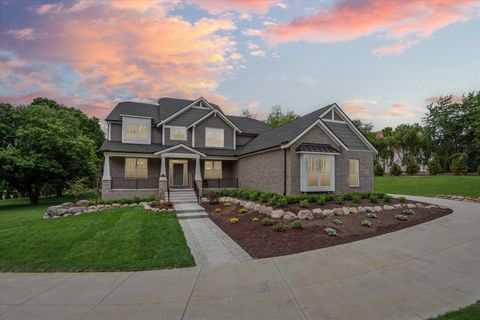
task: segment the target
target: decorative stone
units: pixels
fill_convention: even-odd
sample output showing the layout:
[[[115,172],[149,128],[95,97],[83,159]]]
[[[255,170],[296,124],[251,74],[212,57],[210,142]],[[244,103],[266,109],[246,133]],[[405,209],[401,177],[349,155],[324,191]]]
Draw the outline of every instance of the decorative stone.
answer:
[[[255,213],[256,212],[260,212],[262,205],[260,204],[256,204],[253,209]]]
[[[325,217],[322,215],[322,209],[318,208],[316,208],[312,210],[312,212],[314,216],[314,218],[317,218],[320,219]]]
[[[438,208],[438,206],[436,205],[428,205],[424,207],[427,209]]]
[[[366,212],[373,212],[371,213],[375,212],[375,209],[374,208],[369,206],[365,206],[364,208]]]
[[[409,203],[408,202],[407,207],[411,209],[416,207],[416,205],[414,204]]]
[[[88,206],[87,209],[90,210],[97,210],[97,206],[91,205],[93,206]]]
[[[85,207],[73,207],[69,209],[68,208],[68,213],[73,214],[81,212],[83,212],[88,209]]]
[[[272,212],[273,212],[273,208],[271,207],[264,206],[263,211],[262,213],[266,215],[271,216]]]
[[[114,203],[109,206],[112,208],[120,208],[121,206],[122,205],[118,203]]]
[[[76,202],[76,206],[81,207],[87,207],[89,202],[88,200],[80,200]]]
[[[345,207],[342,207],[343,215],[349,215],[350,213],[350,212],[349,208]]]
[[[284,213],[283,218],[283,219],[290,220],[296,219],[298,217],[295,214],[289,211],[288,211]]]
[[[83,212],[79,212],[72,215],[77,216],[78,216],[82,214],[83,214]]]
[[[72,202],[65,202],[67,203],[62,203],[60,206],[64,208],[69,208],[74,206],[75,204]]]
[[[329,217],[334,216],[334,214],[333,210],[329,209],[324,209],[322,212],[322,216],[325,217]]]
[[[308,219],[306,220],[311,220],[313,219],[313,215],[312,211],[304,209],[305,210],[300,210],[297,215],[298,218],[302,220]]]
[[[416,203],[416,207],[420,208],[424,208],[425,206],[421,203]]]
[[[344,214],[343,208],[334,208],[333,211],[336,216],[340,216]]]
[[[382,212],[383,211],[381,207],[379,206],[374,206],[375,213],[376,212]]]
[[[383,208],[383,210],[385,210],[389,211],[394,209],[394,207],[389,205],[384,205]]]
[[[448,209],[448,207],[444,205],[439,205],[439,208],[442,209]]]
[[[53,216],[52,218],[56,219],[54,218],[60,218],[60,216]]]
[[[246,202],[244,206],[246,209],[250,210],[254,209],[254,208],[256,204],[252,202]]]
[[[354,214],[358,213],[358,209],[354,207],[350,207],[349,209],[350,213]]]
[[[359,213],[365,213],[366,211],[366,209],[364,207],[360,206],[361,207],[357,207],[358,214]]]
[[[247,201],[241,200],[240,200],[239,204],[241,205],[239,206],[245,207],[247,203]]]
[[[203,203],[207,203],[208,202],[208,198],[204,197],[203,197],[199,200]]]
[[[124,204],[120,206],[122,207],[120,208],[126,208],[130,206],[128,204]]]
[[[67,217],[73,215],[71,213],[67,213],[63,215],[63,217]]]
[[[284,211],[280,209],[276,210],[273,210],[271,214],[271,217],[277,219],[281,219],[284,215]]]
[[[43,219],[50,219],[51,218],[46,212],[43,217]]]
[[[394,204],[393,207],[396,208],[401,208],[402,206],[402,204]]]

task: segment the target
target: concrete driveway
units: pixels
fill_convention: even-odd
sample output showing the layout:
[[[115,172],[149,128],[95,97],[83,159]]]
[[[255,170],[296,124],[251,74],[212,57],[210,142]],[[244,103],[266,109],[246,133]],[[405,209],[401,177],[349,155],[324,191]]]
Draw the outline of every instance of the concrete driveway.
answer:
[[[140,272],[106,273],[64,273],[20,274],[6,273],[0,275],[0,319],[241,319],[425,319],[473,303],[480,298],[480,205],[439,199],[415,198],[421,200],[449,206],[455,210],[453,214],[415,227],[352,243],[288,256],[244,262],[223,266]]]

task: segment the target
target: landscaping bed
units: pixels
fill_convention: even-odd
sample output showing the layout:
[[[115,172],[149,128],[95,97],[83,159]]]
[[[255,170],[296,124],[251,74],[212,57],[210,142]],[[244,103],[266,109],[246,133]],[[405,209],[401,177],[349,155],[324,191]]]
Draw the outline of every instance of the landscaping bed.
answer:
[[[383,234],[402,229],[450,214],[453,210],[428,204],[391,198],[386,202],[381,199],[372,204],[367,198],[356,202],[350,201],[327,201],[323,204],[308,202],[308,208],[301,208],[299,203],[290,203],[280,208],[272,203],[257,201],[249,201],[228,197],[221,197],[219,203],[213,204],[206,202],[202,203],[210,218],[248,253],[255,258],[264,258],[285,255],[342,244]],[[342,222],[339,224],[335,223],[336,219]],[[327,232],[337,233],[329,236]],[[265,218],[267,223],[272,225],[264,225]],[[271,218],[281,216],[281,218]]]

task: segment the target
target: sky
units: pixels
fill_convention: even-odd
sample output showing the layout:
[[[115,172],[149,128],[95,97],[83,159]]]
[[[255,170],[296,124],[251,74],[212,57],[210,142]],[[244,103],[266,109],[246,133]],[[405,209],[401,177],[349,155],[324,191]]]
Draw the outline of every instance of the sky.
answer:
[[[0,101],[15,104],[27,104],[39,96],[46,96],[66,105],[78,108],[89,115],[104,119],[118,102],[127,100],[156,103],[157,99],[165,96],[192,99],[204,96],[208,101],[219,104],[228,114],[240,114],[241,110],[247,109],[261,120],[266,117],[272,106],[277,105],[302,115],[334,102],[344,109],[351,118],[371,122],[375,129],[407,123],[420,122],[426,110],[425,106],[443,95],[453,95],[458,101],[464,93],[480,89],[480,0],[348,0],[344,1],[254,0],[221,1],[213,0],[86,0],[54,1],[0,0]]]

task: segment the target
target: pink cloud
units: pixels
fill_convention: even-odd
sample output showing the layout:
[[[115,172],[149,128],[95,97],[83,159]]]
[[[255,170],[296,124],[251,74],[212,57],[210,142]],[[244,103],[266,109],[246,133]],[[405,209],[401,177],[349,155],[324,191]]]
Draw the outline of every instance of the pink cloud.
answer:
[[[363,36],[378,35],[382,38],[389,40],[398,40],[398,43],[377,49],[376,54],[387,54],[398,53],[405,50],[442,28],[453,23],[466,21],[479,14],[480,2],[476,0],[455,0],[421,1],[412,0],[398,1],[367,0],[362,2],[352,1],[344,1],[336,4],[328,10],[319,10],[313,15],[297,18],[288,23],[273,26],[265,31],[263,35],[266,39],[275,44],[294,41],[322,42],[326,43],[352,40]]]
[[[201,7],[213,13],[218,13],[230,11],[234,11],[244,13],[252,12],[260,14],[264,14],[268,12],[270,7],[276,4],[281,6],[281,1],[277,0],[236,0],[232,1],[216,0],[188,0],[188,2],[196,4]]]
[[[435,103],[440,99],[440,96],[433,96],[425,99],[426,104]],[[457,95],[452,95],[452,102],[455,103],[462,103],[463,101],[463,96]]]
[[[373,117],[373,113],[370,109],[376,105],[377,105],[377,101],[374,99],[368,99],[361,98],[348,100],[343,101],[342,108],[351,118],[370,119]]]
[[[35,40],[37,37],[33,29],[31,28],[25,28],[21,29],[13,29],[4,31],[3,33],[12,37],[19,40]]]
[[[377,48],[372,51],[373,54],[378,56],[382,56],[396,54],[400,54],[407,50],[412,46],[421,42],[420,41],[419,39],[415,39],[417,40],[411,40],[397,43]]]
[[[401,119],[404,118],[411,118],[418,117],[423,113],[419,112],[413,111],[411,106],[405,103],[393,103],[389,108],[381,113],[383,118],[388,118],[386,119],[393,118]]]

